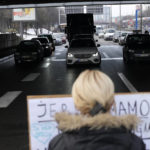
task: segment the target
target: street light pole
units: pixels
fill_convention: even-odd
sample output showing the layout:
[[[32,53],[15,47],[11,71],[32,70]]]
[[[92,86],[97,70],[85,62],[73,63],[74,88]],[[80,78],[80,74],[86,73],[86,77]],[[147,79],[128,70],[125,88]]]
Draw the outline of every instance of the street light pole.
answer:
[[[138,30],[138,11],[140,10],[136,9],[136,13],[135,17],[136,17],[135,30]]]
[[[120,32],[121,30],[121,3],[120,5]]]
[[[58,22],[60,26],[60,8],[58,8],[58,20],[59,18]]]

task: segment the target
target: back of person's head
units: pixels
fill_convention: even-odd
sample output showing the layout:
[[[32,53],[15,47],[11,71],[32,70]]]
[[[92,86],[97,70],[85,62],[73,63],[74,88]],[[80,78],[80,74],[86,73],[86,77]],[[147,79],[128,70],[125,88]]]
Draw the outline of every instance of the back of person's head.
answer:
[[[74,100],[75,106],[82,114],[90,114],[88,113],[92,110],[96,103],[98,103],[108,111],[109,111],[111,107],[114,102],[114,85],[111,79],[105,74],[104,73],[97,70],[87,70],[83,72],[82,72],[76,80],[73,85],[72,90],[72,95]]]

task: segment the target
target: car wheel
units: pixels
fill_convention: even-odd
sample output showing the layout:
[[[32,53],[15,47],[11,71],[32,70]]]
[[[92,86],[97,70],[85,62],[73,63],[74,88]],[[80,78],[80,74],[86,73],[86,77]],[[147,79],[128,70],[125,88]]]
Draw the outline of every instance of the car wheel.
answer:
[[[55,51],[55,45],[53,48],[53,51]]]
[[[127,57],[125,57],[124,53],[123,56],[123,60],[125,64],[128,64],[132,62],[132,60]]]
[[[101,65],[101,55],[100,57],[100,63],[99,61],[98,66]]]

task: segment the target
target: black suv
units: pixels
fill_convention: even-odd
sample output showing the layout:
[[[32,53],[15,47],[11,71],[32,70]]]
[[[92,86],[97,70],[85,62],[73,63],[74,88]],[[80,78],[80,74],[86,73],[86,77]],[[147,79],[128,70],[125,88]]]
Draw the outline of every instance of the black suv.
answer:
[[[131,35],[127,35],[123,49],[123,59],[125,63],[127,63],[131,62],[135,60],[150,60],[150,35],[144,34],[133,34]]]
[[[50,34],[40,34],[42,35],[38,35],[38,37],[47,37],[49,41],[52,45],[52,50],[55,51],[55,47],[54,40],[53,36]]]
[[[30,40],[38,40],[42,45],[44,49],[44,52],[45,56],[50,56],[52,53],[52,48],[53,50],[52,45],[49,41],[47,37],[39,37],[37,38],[33,38]]]
[[[42,60],[44,55],[44,51],[42,46],[39,41],[23,40],[25,41],[21,41],[19,45],[17,46],[14,56],[15,64],[18,65],[20,63],[25,62],[29,62],[38,61]]]

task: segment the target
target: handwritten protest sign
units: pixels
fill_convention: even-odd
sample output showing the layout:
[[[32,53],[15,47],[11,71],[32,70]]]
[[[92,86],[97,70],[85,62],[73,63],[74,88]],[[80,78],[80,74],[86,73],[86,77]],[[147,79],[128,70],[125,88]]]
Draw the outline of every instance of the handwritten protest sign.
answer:
[[[29,130],[30,150],[46,150],[48,149],[48,145],[51,139],[58,134],[59,134],[59,130],[57,128],[57,124],[54,119],[53,115],[57,112],[62,112],[64,111],[72,113],[76,113],[77,111],[74,106],[73,100],[71,96],[67,95],[66,96],[62,95],[59,96],[30,96],[26,99],[28,99],[28,116]],[[135,132],[135,133],[143,139],[146,145],[146,150],[150,150],[150,93],[138,93],[134,94],[119,94],[115,95],[116,108],[116,112],[112,108],[112,113],[116,115],[133,114],[134,114],[141,118],[142,122],[139,125]]]

